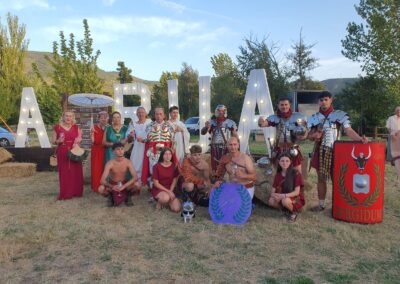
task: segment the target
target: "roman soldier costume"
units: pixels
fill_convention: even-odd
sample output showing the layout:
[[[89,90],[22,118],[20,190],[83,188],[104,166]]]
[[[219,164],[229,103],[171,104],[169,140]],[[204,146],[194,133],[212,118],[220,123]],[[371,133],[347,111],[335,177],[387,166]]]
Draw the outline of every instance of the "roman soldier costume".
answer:
[[[164,121],[160,123],[153,121],[146,128],[147,137],[144,151],[144,155],[142,173],[141,177],[143,184],[147,184],[147,180],[150,175],[151,177],[153,167],[158,161],[161,151],[166,147],[173,149],[173,135],[174,131],[170,123]],[[176,160],[175,156],[173,160]]]
[[[318,177],[323,180],[327,180],[332,173],[333,145],[335,141],[340,139],[340,129],[342,125],[345,128],[350,127],[350,122],[348,114],[346,112],[339,110],[334,110],[332,106],[325,111],[321,110],[317,113],[311,116],[308,122],[308,128],[322,132],[322,136],[320,140],[315,142],[314,147],[313,155],[310,166],[316,169],[318,174]]]
[[[296,135],[304,135],[306,132],[306,120],[305,116],[297,112],[292,112],[290,108],[289,111],[285,113],[281,113],[278,109],[277,114],[272,115],[267,118],[268,126],[276,127],[276,133],[274,141],[271,144],[272,152],[271,157],[274,164],[277,164],[277,159],[281,153],[288,152],[292,158],[293,166],[297,166],[301,164],[303,158],[298,144],[296,144]]]
[[[232,131],[236,131],[237,129],[236,123],[232,120],[227,118],[227,108],[223,105],[218,105],[215,110],[216,118],[209,120],[210,126],[209,132],[211,135],[211,146],[210,144],[211,152],[211,167],[214,175],[216,171],[221,157],[227,153],[227,141],[231,136]],[[220,108],[224,109],[224,117],[218,117],[218,109],[222,109]]]

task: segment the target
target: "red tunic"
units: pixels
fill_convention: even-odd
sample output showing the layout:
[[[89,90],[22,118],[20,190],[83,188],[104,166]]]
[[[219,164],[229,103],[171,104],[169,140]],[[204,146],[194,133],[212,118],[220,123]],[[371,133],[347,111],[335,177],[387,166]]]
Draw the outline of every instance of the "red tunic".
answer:
[[[91,185],[92,191],[97,192],[100,185],[100,181],[101,177],[104,167],[104,160],[105,150],[102,144],[103,140],[104,130],[98,125],[94,125],[94,142],[92,143],[91,156]]]
[[[165,167],[163,166],[159,163],[158,163],[154,165],[153,170],[153,176],[152,174],[153,179],[158,180],[160,184],[167,188],[168,189],[170,189],[171,185],[172,185],[173,179],[179,176],[179,172],[178,169],[174,163],[172,163],[169,167]],[[163,191],[157,188],[153,185],[151,192],[154,198],[156,198],[159,193]]]
[[[295,211],[300,209],[305,205],[305,201],[303,191],[304,184],[303,179],[301,174],[297,173],[294,179],[294,187],[300,186],[300,191],[299,195],[295,197],[291,197]],[[282,187],[285,180],[285,177],[280,173],[276,173],[273,184],[273,188],[277,189],[276,190],[276,193],[282,193]]]
[[[83,175],[82,162],[76,162],[69,159],[67,155],[68,151],[73,147],[74,141],[79,135],[79,130],[76,124],[72,126],[69,130],[65,129],[58,124],[54,126],[54,130],[56,134],[57,140],[62,132],[64,135],[64,142],[57,147],[57,157],[59,177],[60,187],[60,192],[58,198],[60,200],[65,199],[69,199],[75,197],[81,197],[83,193]]]

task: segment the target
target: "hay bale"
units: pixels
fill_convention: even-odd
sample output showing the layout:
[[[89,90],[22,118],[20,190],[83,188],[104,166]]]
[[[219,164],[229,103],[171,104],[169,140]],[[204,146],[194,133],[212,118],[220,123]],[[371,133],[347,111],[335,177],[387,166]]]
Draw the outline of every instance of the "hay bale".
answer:
[[[2,164],[12,159],[12,154],[2,147],[0,147],[0,164]]]
[[[257,179],[254,193],[255,197],[261,201],[266,204],[268,204],[268,200],[271,194],[273,181],[274,179],[274,173],[270,175],[265,174],[265,169],[261,168],[256,165]]]
[[[32,163],[19,163],[9,162],[0,165],[0,177],[12,177],[14,178],[19,177],[23,177],[32,176],[36,171],[36,164]]]

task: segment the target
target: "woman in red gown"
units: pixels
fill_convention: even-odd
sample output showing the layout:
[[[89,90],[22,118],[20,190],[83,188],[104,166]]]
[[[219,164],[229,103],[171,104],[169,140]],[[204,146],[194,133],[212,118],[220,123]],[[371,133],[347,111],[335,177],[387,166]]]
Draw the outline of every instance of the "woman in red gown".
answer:
[[[82,133],[77,124],[75,124],[75,116],[73,112],[68,111],[63,113],[60,123],[54,126],[54,130],[52,140],[53,144],[57,145],[57,157],[59,177],[60,187],[60,192],[58,198],[59,200],[68,199],[75,197],[81,197],[83,193],[83,175],[82,162],[71,161],[67,155],[69,150],[73,148],[74,145],[80,143],[82,139]]]
[[[91,155],[91,188],[93,192],[97,192],[100,185],[100,181],[104,166],[104,153],[105,149],[103,145],[103,138],[104,132],[108,122],[109,117],[107,111],[102,111],[98,113],[99,123],[93,126],[91,130],[91,138],[92,142]]]

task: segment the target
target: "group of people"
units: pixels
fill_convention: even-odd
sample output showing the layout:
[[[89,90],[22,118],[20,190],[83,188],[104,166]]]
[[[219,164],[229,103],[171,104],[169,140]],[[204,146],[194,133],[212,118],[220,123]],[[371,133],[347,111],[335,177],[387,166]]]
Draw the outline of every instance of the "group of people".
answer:
[[[114,112],[111,116],[111,124],[107,126],[108,116],[106,112],[99,113],[99,123],[91,129],[92,147],[92,190],[108,197],[107,202],[109,206],[119,205],[123,200],[128,206],[132,205],[132,196],[146,186],[157,203],[156,208],[169,207],[172,212],[180,212],[182,200],[190,200],[199,205],[208,206],[208,199],[212,190],[219,187],[223,182],[242,184],[248,191],[249,195],[253,198],[256,179],[256,171],[253,159],[247,154],[240,152],[236,123],[227,117],[226,106],[218,105],[213,118],[209,120],[201,130],[201,134],[211,133],[210,153],[211,161],[206,161],[202,155],[203,149],[198,145],[189,146],[190,135],[185,126],[179,119],[179,108],[174,106],[169,109],[170,120],[166,120],[164,110],[158,106],[154,111],[154,121],[148,119],[146,111],[142,106],[137,109],[137,120],[132,121],[129,126],[123,125],[120,113]],[[296,221],[299,211],[305,204],[303,189],[304,184],[301,168],[303,156],[297,141],[309,139],[315,142],[311,165],[318,173],[318,182],[317,186],[319,202],[312,210],[317,212],[325,209],[325,201],[327,190],[327,182],[332,175],[333,145],[336,140],[340,139],[341,129],[353,140],[368,143],[368,138],[359,135],[352,129],[347,113],[333,109],[331,92],[323,91],[319,97],[319,111],[307,119],[299,113],[293,112],[288,98],[279,99],[277,113],[266,118],[260,117],[259,127],[276,127],[276,137],[270,143],[272,161],[276,168],[276,173],[272,186],[272,192],[268,202],[271,207],[284,209],[290,221]],[[57,147],[60,183],[60,200],[83,195],[83,186],[82,165],[68,160],[66,152],[81,142],[81,132],[75,123],[73,113],[65,112],[59,124],[54,127],[53,142]],[[133,142],[133,148],[129,159],[124,157],[126,143]],[[393,137],[400,136],[399,128],[393,129]],[[395,160],[396,166],[400,160]]]

